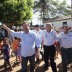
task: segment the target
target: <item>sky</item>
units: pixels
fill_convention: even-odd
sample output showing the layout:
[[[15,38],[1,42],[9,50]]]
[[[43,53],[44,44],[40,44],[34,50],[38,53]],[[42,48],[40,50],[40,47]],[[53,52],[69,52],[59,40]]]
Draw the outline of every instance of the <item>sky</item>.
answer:
[[[40,25],[43,23],[38,19],[39,13],[40,12],[38,12],[34,14],[32,20],[33,25],[39,24]],[[66,0],[68,5],[71,5],[71,0]],[[61,2],[64,0],[59,0]]]

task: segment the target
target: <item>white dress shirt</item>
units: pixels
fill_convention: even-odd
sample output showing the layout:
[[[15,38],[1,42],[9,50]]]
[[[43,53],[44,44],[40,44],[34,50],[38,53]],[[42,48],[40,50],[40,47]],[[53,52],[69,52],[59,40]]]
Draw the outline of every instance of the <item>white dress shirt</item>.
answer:
[[[42,32],[42,36],[43,44],[47,46],[49,46],[53,45],[56,40],[57,40],[56,31],[52,29],[51,32],[47,32],[47,30],[45,30]]]
[[[66,35],[64,32],[62,32],[58,34],[59,42],[60,42],[60,46],[66,48],[71,48],[72,46],[72,32],[68,32]]]
[[[21,39],[22,43],[21,44],[21,54],[23,57],[32,56],[34,53],[35,55],[35,46],[36,44],[37,48],[40,48],[40,41],[36,34],[32,31],[30,29],[29,33],[26,34],[26,33],[22,31],[20,32],[13,32],[11,33],[12,35],[13,36]]]

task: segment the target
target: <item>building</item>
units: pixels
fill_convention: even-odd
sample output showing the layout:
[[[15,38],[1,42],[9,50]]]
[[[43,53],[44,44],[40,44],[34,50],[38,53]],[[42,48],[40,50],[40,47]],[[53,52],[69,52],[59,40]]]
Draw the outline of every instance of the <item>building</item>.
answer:
[[[46,23],[50,23],[48,22],[52,23],[53,27],[59,28],[63,26],[65,24],[66,24],[71,27],[72,27],[72,20],[71,16],[63,16],[65,17],[61,17],[56,19],[51,19],[44,21],[44,26]]]

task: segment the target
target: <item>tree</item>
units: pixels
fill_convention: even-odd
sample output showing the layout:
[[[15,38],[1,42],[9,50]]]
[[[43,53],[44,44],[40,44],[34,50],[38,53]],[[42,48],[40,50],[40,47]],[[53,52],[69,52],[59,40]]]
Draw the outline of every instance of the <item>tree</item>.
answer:
[[[61,16],[66,16],[71,15],[71,7],[67,5],[66,0],[64,0],[61,2],[58,0],[38,0],[40,1],[35,1],[35,4],[34,9],[38,9],[35,11],[39,11],[41,13],[41,17],[43,20],[48,19],[57,18]]]
[[[6,24],[12,24],[16,25],[17,24],[22,24],[20,23],[24,20],[30,20],[32,18],[33,4],[33,0],[1,0],[0,3],[0,21]]]

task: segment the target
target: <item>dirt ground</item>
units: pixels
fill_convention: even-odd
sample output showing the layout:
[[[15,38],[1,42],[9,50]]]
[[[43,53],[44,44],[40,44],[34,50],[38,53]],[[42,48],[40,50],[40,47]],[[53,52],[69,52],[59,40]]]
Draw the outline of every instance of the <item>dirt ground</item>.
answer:
[[[9,67],[8,66],[7,72],[21,72],[21,64],[19,62],[15,64],[14,65],[15,61],[15,57],[11,57],[10,60],[11,64],[13,68],[13,70],[11,71],[9,71]],[[40,62],[36,65],[35,72],[52,72],[50,65],[47,71],[45,71],[43,67],[44,67],[44,61],[40,60]],[[62,67],[61,60],[61,56],[59,55],[57,59],[55,61],[57,65],[57,70],[58,72],[62,72]],[[0,59],[0,72],[5,72],[4,69],[4,65],[3,67],[4,60],[2,59]],[[29,72],[29,62],[27,67],[28,71]]]

